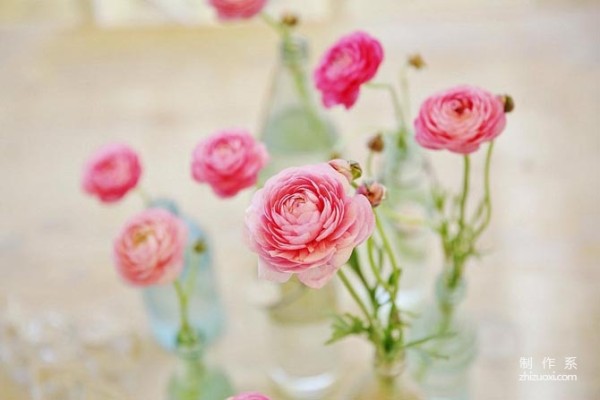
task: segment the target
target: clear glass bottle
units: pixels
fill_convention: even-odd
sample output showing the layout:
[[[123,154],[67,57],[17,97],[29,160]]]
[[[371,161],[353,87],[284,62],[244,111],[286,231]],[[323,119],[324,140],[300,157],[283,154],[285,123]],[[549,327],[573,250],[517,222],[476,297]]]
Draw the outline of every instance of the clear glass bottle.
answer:
[[[429,226],[433,214],[432,189],[432,179],[424,153],[414,140],[412,134],[407,134],[402,137],[397,133],[389,133],[384,136],[385,145],[379,179],[387,188],[386,199],[380,207],[380,215],[385,229],[403,268],[401,286],[397,303],[403,309],[409,311],[418,311],[424,301],[427,284],[427,270],[432,261],[432,248],[434,244],[434,236]]]
[[[308,43],[301,37],[291,36],[281,42],[279,50],[279,61],[275,71],[269,96],[263,114],[263,121],[260,128],[260,138],[268,148],[270,156],[270,162],[262,172],[259,180],[262,184],[271,176],[283,169],[292,166],[327,161],[334,151],[337,144],[338,136],[333,125],[323,114],[315,99],[313,87],[308,75]]]
[[[427,307],[421,316],[413,324],[409,332],[410,341],[435,335],[439,336],[414,349],[409,354],[409,361],[411,373],[422,386],[430,399],[438,400],[445,399],[460,400],[468,398],[468,384],[470,368],[477,354],[477,341],[476,326],[467,313],[463,312],[460,303],[464,300],[466,293],[466,284],[462,277],[454,286],[450,285],[449,273],[443,272],[436,281],[435,290],[436,300]]]
[[[406,373],[404,353],[389,361],[383,357],[376,356],[372,372],[360,383],[360,385],[350,397],[353,400],[419,400],[424,399],[416,384],[412,381],[410,375]]]
[[[202,347],[198,344],[193,346],[177,346],[176,353],[178,357],[177,364],[169,382],[167,397],[168,400],[223,400],[234,394],[234,390],[227,376],[221,370],[207,367],[202,361]]]
[[[331,283],[318,290],[309,288],[299,282],[296,278],[292,277],[289,281],[279,286],[280,294],[279,299],[268,308],[270,322],[272,362],[268,372],[270,377],[283,394],[291,398],[319,400],[325,398],[337,379],[338,353],[337,345],[325,345],[331,334],[331,317],[336,310],[337,303],[335,286]]]
[[[185,256],[185,266],[181,276],[182,285],[194,285],[193,293],[189,300],[189,317],[191,325],[196,329],[204,344],[209,344],[213,341],[222,333],[224,326],[224,314],[212,267],[212,256],[210,244],[208,237],[202,228],[192,219],[180,213],[176,203],[167,199],[157,199],[150,202],[150,207],[162,207],[182,217],[188,228],[188,244]],[[151,286],[143,289],[142,294],[144,303],[153,333],[156,339],[164,348],[172,350],[175,348],[177,332],[179,328],[179,305],[177,297],[171,284]]]

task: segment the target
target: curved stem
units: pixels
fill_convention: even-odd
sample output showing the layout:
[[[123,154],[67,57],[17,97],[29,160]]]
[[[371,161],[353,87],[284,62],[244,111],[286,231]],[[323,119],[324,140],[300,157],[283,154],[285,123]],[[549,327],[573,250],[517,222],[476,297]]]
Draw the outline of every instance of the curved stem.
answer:
[[[461,233],[463,228],[465,224],[465,216],[467,200],[469,191],[470,181],[470,156],[465,154],[464,159],[463,186],[461,199],[460,206],[460,216],[459,222]]]
[[[402,137],[406,134],[407,128],[406,119],[404,114],[396,91],[392,85],[388,83],[369,83],[364,86],[375,89],[380,89],[388,91],[391,97],[392,102],[397,123],[399,126],[399,132]]]
[[[188,313],[188,298],[186,293],[179,279],[176,279],[173,284],[179,301],[180,309],[180,328],[178,333],[177,340],[180,344],[189,345],[194,344],[197,338],[193,331],[189,322]]]
[[[358,305],[361,310],[371,325],[375,326],[374,322],[373,317],[369,312],[366,306],[346,276],[344,272],[343,272],[341,268],[338,272],[340,279],[354,300]]]
[[[382,240],[384,248],[388,254],[391,263],[394,270],[399,271],[400,269],[399,265],[396,259],[395,255],[384,228],[379,217],[377,212],[374,210],[376,226],[379,234]]]
[[[367,241],[367,250],[369,263],[372,271],[378,283],[391,294],[392,293],[387,283],[383,279],[373,255],[373,244],[374,240],[371,236]]]
[[[485,218],[481,226],[476,230],[475,235],[474,234],[476,240],[489,224],[491,219],[492,209],[491,197],[490,182],[490,174],[491,158],[493,150],[494,142],[492,141],[489,145],[488,150],[486,154],[484,176],[484,188],[485,192],[484,199],[484,203],[486,210]]]

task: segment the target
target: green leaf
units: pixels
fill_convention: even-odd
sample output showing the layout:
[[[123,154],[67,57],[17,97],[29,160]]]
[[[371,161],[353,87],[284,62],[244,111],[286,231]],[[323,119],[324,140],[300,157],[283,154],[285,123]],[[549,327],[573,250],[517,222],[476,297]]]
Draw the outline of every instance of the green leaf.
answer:
[[[346,314],[334,316],[334,319],[332,325],[332,334],[326,344],[331,344],[351,335],[365,335],[369,337],[371,333],[370,325],[364,323],[359,317],[346,313]]]

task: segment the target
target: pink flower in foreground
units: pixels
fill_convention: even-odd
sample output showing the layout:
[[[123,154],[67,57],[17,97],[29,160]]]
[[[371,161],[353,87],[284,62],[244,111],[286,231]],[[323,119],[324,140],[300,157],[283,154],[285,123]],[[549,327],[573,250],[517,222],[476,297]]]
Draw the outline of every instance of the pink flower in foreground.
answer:
[[[270,400],[268,397],[260,393],[256,392],[245,392],[247,393],[242,393],[238,394],[235,396],[230,397],[225,400]]]
[[[416,132],[415,139],[423,147],[431,149],[447,149],[455,153],[468,154],[477,150],[482,143],[492,140],[502,132],[506,123],[504,108],[502,98],[480,88],[469,86],[459,86],[431,96],[422,104],[419,114],[414,123]]]
[[[118,143],[114,143],[105,146],[96,151],[88,161],[85,166],[82,182],[82,188],[88,193],[97,197],[103,202],[108,203],[118,201],[137,185],[141,174],[141,166],[138,156],[134,150],[126,145]]]
[[[193,153],[191,169],[193,178],[200,183],[207,182],[218,196],[225,198],[233,196],[244,189],[255,185],[260,171],[266,164],[268,160],[267,150],[263,144],[256,141],[248,132],[241,130],[229,130],[216,133],[198,143]]]
[[[267,1],[268,0],[208,0],[209,4],[217,11],[218,18],[222,20],[226,20],[247,19],[252,17],[259,13],[264,7]]]
[[[374,214],[367,198],[361,195],[349,195],[350,186],[346,178],[326,163],[286,169],[268,180],[263,189],[256,192],[246,213],[246,235],[250,248],[259,255],[259,277],[278,282],[287,281],[292,274],[296,274],[301,282],[312,288],[319,288],[325,285],[342,265],[347,262],[354,248],[363,242],[371,235],[374,225]]]
[[[164,209],[155,208],[146,210],[131,218],[125,225],[114,242],[114,257],[118,271],[124,280],[133,285],[140,286],[146,286],[163,283],[168,283],[177,278],[183,267],[184,259],[183,259],[187,236],[187,229],[184,223],[178,218]]]
[[[326,52],[314,73],[314,78],[317,88],[321,91],[323,104],[328,108],[339,104],[349,108],[354,105],[358,97],[361,85],[374,77],[383,59],[383,49],[379,41],[366,33],[358,31],[343,37]]]

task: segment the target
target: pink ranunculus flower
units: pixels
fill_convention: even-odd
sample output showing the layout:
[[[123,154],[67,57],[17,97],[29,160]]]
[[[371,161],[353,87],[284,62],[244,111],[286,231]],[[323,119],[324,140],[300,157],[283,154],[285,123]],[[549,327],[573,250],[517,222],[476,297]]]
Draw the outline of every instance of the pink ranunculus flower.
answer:
[[[171,282],[177,278],[183,269],[184,261],[184,254],[187,237],[187,229],[184,222],[167,210],[156,208],[150,208],[134,216],[124,226],[114,242],[114,257],[118,272],[126,282],[138,286],[146,286]]]
[[[342,265],[347,262],[354,248],[363,242],[371,235],[374,225],[374,213],[366,197],[362,195],[350,195],[351,190],[347,179],[326,163],[288,168],[268,180],[263,188],[256,192],[246,213],[246,235],[250,248],[259,255],[259,277],[278,282],[286,282],[294,273],[304,285],[314,288],[319,288],[325,285]]]
[[[268,161],[268,154],[266,148],[262,143],[258,142],[247,132],[243,130],[228,130],[218,132],[203,140],[197,145],[193,153],[191,169],[193,178],[198,182],[210,184],[214,192],[222,198],[232,197],[240,191],[256,184],[259,173]]]
[[[113,143],[105,146],[96,151],[87,162],[84,169],[82,184],[83,189],[88,193],[97,197],[103,202],[108,203],[118,201],[137,185],[142,171],[140,162],[137,153],[127,145],[119,143]]]
[[[475,87],[463,85],[435,94],[427,99],[421,106],[419,114],[414,123],[416,132],[415,139],[423,147],[431,149],[447,149],[455,153],[468,154],[477,150],[482,143],[492,140],[502,132],[506,123],[504,105],[501,98],[485,90]]]
[[[246,393],[241,393],[231,397],[225,400],[270,400],[268,397],[260,393],[256,392],[244,392]]]
[[[317,88],[321,91],[323,104],[328,108],[340,104],[344,105],[347,109],[353,106],[357,100],[361,85],[372,79],[375,75],[383,59],[383,48],[378,40],[366,33],[358,31],[343,37],[325,53],[314,73],[314,78]]]
[[[262,11],[268,0],[208,0],[209,4],[217,11],[218,18],[222,20],[228,20],[249,19]]]

